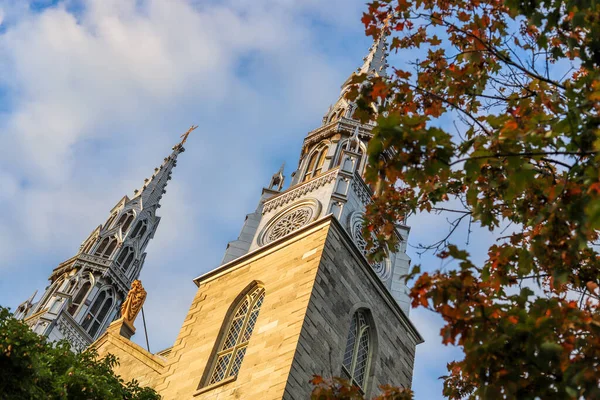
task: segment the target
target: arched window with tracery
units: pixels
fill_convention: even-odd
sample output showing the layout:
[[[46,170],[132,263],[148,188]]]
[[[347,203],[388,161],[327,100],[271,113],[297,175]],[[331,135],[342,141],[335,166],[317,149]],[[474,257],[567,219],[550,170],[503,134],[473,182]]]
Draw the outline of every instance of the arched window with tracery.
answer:
[[[135,226],[131,234],[132,239],[133,238],[139,238],[143,237],[147,229],[147,224],[146,220],[140,220]]]
[[[75,316],[81,305],[85,300],[91,288],[91,283],[88,279],[80,286],[73,297],[70,305],[67,311],[73,316]]]
[[[107,289],[101,291],[96,297],[89,310],[81,323],[82,327],[87,331],[92,338],[94,338],[100,328],[103,324],[113,304],[113,297],[111,289]]]
[[[227,329],[223,330],[224,334],[219,342],[218,350],[212,362],[206,385],[212,385],[230,377],[236,376],[240,370],[246,351],[251,336],[259,314],[260,309],[265,297],[265,290],[261,287],[256,287],[250,291],[240,300],[233,310],[231,318],[228,322]]]
[[[124,236],[125,234],[129,228],[135,217],[133,211],[129,211],[125,213],[118,219],[117,225],[121,225],[121,230]]]
[[[45,294],[40,301],[38,306],[37,307],[38,311],[44,308],[45,307],[52,296],[62,285],[67,277],[67,275],[65,274],[56,280],[52,283],[49,289],[47,289]]]
[[[104,258],[110,258],[114,251],[118,243],[116,237],[105,237],[100,243],[97,248],[94,254],[96,256]]]
[[[354,140],[346,140],[339,145],[336,157],[335,158],[335,166],[339,166],[342,162],[342,159],[344,154],[344,150],[349,151],[353,153],[358,154],[358,158],[356,160],[356,170],[360,175],[364,167],[364,163],[365,157],[364,155],[365,151],[362,144]]]
[[[97,239],[97,236],[94,237],[87,242],[82,250],[82,253],[89,253],[91,249],[95,243]]]
[[[342,366],[342,375],[364,391],[366,387],[366,381],[368,373],[368,367],[370,356],[370,341],[371,330],[369,325],[367,316],[365,311],[362,310],[355,313],[353,316],[347,340]]]
[[[308,180],[320,174],[322,171],[328,148],[327,146],[324,146],[319,149],[315,150],[310,156],[303,178],[303,182]]]
[[[117,264],[121,267],[124,272],[127,272],[131,266],[134,260],[135,255],[134,253],[134,249],[130,246],[128,246],[121,250],[121,252],[118,258],[117,259]]]
[[[104,229],[109,229],[112,223],[115,219],[117,217],[117,213],[115,211],[115,213],[111,215],[107,221],[104,226]]]

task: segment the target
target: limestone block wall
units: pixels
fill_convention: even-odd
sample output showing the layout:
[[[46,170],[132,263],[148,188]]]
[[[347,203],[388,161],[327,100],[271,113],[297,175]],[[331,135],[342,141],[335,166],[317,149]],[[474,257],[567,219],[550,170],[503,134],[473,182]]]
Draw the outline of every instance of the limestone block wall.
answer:
[[[159,357],[150,353],[138,345],[119,335],[118,329],[111,329],[112,325],[93,345],[97,350],[101,358],[109,353],[114,355],[119,359],[119,364],[114,369],[115,373],[121,376],[126,382],[136,378],[140,385],[154,388],[164,368],[165,361]]]
[[[380,384],[390,384],[411,387],[416,346],[422,339],[384,286],[366,262],[352,245],[350,238],[338,224],[332,222],[332,227],[329,231],[316,280],[297,348],[291,373],[286,387],[285,398],[294,399],[304,399],[309,398],[311,387],[305,384],[314,374],[320,374],[325,377],[341,376],[341,368],[348,332],[354,312],[361,308],[369,309],[374,323],[373,349],[366,390],[367,398],[376,394]]]

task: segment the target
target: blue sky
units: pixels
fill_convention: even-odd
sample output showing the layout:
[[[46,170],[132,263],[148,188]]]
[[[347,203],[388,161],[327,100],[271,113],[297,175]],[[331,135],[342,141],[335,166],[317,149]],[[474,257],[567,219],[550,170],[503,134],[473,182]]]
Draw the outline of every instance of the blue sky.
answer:
[[[197,289],[191,279],[219,265],[227,242],[236,238],[247,213],[254,211],[262,188],[285,160],[288,175],[297,164],[301,141],[308,131],[317,128],[330,103],[336,101],[341,83],[360,65],[370,43],[359,20],[365,4],[348,0],[229,0],[221,1],[147,0],[32,1],[0,1],[0,304],[14,308],[37,289],[43,290],[52,269],[70,256],[124,194],[131,194],[156,167],[191,124],[199,125],[182,154],[160,209],[161,225],[151,245],[141,278],[149,294],[145,308],[152,351],[171,346]],[[446,363],[461,355],[459,350],[439,344],[440,319],[427,311],[413,310],[410,317],[427,341],[418,347],[413,386],[417,399],[442,399],[440,376],[446,373]],[[437,216],[419,215],[412,217],[409,244],[427,243],[446,234],[449,225]],[[483,231],[471,237],[471,247],[480,260],[492,237]],[[419,258],[409,245],[409,255],[427,271],[440,267],[440,261],[429,254]],[[409,53],[392,56],[391,64],[411,60]],[[463,246],[467,232],[459,229],[455,242]],[[141,343],[143,333],[134,338]]]

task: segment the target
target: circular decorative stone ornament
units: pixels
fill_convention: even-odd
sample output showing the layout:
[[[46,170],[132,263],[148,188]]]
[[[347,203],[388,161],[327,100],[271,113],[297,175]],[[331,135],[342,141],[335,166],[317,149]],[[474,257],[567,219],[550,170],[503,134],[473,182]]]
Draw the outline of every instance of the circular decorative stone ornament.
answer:
[[[300,228],[308,223],[311,219],[313,213],[311,207],[304,206],[291,211],[280,218],[271,228],[267,233],[266,238],[266,242],[270,242],[278,239]]]
[[[260,245],[264,245],[279,239],[297,230],[315,220],[318,216],[320,208],[318,201],[314,200],[300,202],[291,206],[274,217],[265,228],[260,238]]]
[[[362,230],[364,218],[362,214],[356,212],[351,215],[349,219],[351,236],[359,249],[366,257],[369,252],[367,249],[367,243],[362,234]],[[383,260],[371,263],[371,266],[376,273],[380,278],[383,281],[387,280],[391,274],[391,264],[388,258]]]

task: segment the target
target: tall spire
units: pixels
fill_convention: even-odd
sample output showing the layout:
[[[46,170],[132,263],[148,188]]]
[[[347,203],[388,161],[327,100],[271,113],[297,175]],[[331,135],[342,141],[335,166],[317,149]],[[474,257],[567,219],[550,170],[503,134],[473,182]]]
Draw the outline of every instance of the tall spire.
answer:
[[[153,175],[149,178],[144,180],[144,184],[140,190],[134,190],[134,198],[141,197],[142,201],[142,207],[147,208],[157,203],[157,208],[160,208],[160,204],[158,204],[164,193],[166,193],[166,187],[172,175],[172,170],[177,164],[177,158],[179,154],[185,151],[183,145],[187,140],[190,133],[198,127],[193,125],[181,136],[182,140],[172,148],[172,153],[164,159],[160,167],[155,168]]]
[[[356,70],[360,74],[376,74],[380,76],[387,76],[386,70],[388,66],[387,61],[388,50],[387,37],[389,34],[389,24],[390,18],[388,17],[381,28],[377,38],[369,49],[367,56],[363,58],[364,62],[362,66]]]
[[[146,257],[146,247],[155,234],[161,218],[156,212],[177,161],[178,155],[186,150],[182,147],[189,135],[197,127],[193,126],[182,136],[182,140],[172,148],[172,152],[145,182],[141,189],[136,190],[133,197],[124,196],[110,212],[108,219],[94,230],[82,244],[77,254],[59,265],[50,275],[50,283],[39,302],[32,304],[32,298],[24,303],[17,315],[24,320],[36,332],[54,340],[67,339],[75,349],[82,350],[102,334],[110,322],[118,316],[120,306],[127,294],[132,282],[138,279]]]

